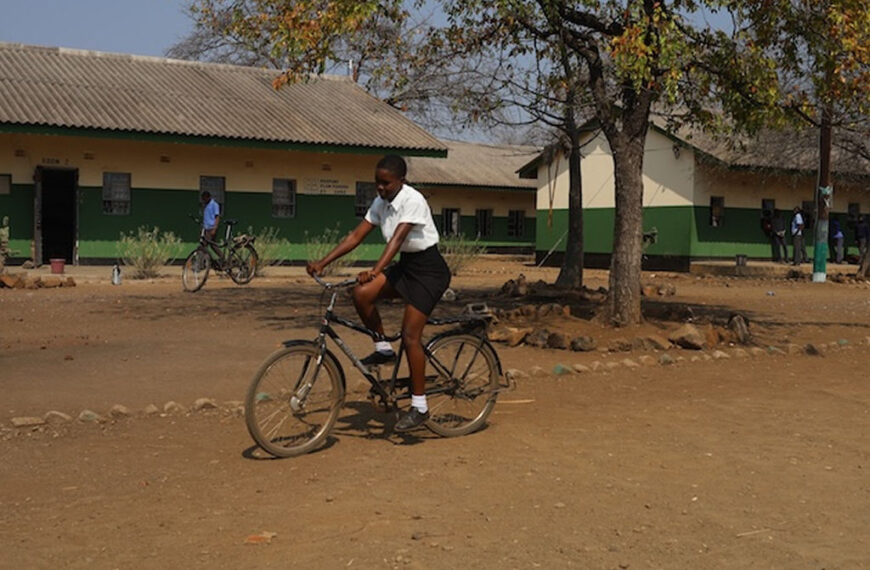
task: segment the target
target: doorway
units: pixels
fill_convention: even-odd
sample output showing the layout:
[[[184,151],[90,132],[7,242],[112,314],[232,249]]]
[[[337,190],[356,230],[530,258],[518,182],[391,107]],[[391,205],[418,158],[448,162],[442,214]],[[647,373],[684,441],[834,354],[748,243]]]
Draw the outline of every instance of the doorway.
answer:
[[[37,207],[36,242],[37,250],[36,254],[42,263],[47,263],[54,258],[63,258],[69,265],[76,262],[77,210],[77,193],[78,173],[77,169],[51,169],[39,167],[36,176],[37,188],[36,195]]]

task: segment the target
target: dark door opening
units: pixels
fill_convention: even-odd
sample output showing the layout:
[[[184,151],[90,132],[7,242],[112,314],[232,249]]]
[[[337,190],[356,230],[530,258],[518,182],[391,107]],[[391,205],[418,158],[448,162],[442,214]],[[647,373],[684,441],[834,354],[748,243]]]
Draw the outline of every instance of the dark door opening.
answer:
[[[42,169],[40,174],[41,182],[41,226],[42,263],[48,263],[51,258],[62,258],[69,264],[74,263],[77,217],[76,197],[77,177],[77,170],[57,169]]]

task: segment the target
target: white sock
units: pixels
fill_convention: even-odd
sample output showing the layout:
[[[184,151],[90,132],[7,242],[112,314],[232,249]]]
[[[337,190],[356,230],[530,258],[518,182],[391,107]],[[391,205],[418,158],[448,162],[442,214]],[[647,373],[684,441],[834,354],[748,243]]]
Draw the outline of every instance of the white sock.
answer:
[[[392,353],[393,351],[392,347],[390,343],[386,341],[378,341],[374,343],[375,351],[383,353]]]
[[[412,407],[417,408],[421,413],[425,413],[428,411],[427,400],[426,395],[416,395],[412,394],[411,399],[411,403]]]

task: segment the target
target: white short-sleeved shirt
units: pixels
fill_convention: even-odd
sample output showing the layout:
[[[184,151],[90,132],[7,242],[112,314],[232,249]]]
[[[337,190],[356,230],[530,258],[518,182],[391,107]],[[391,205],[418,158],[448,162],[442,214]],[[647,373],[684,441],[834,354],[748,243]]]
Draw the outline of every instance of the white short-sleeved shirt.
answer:
[[[386,241],[389,242],[400,222],[414,224],[400,248],[401,252],[417,252],[422,251],[438,243],[439,238],[428,203],[423,195],[411,186],[405,184],[396,195],[391,202],[383,199],[379,195],[374,199],[365,217],[369,223],[379,226]]]

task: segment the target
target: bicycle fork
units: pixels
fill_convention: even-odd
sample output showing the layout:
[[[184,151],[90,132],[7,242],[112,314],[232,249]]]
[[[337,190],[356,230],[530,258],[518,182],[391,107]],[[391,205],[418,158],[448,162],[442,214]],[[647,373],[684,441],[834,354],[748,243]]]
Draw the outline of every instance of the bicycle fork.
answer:
[[[305,401],[312,388],[317,377],[323,360],[324,355],[323,346],[321,345],[319,353],[313,365],[313,374],[308,374],[312,367],[311,357],[307,360],[300,375],[296,388],[290,400],[290,406],[294,413],[301,412],[304,407]]]

